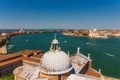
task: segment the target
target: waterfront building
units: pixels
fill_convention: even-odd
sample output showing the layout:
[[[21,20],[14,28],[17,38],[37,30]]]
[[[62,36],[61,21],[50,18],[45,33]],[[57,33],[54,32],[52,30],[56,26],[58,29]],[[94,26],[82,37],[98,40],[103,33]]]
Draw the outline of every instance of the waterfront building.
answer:
[[[7,33],[2,33],[1,35],[4,37],[8,36],[7,35]]]
[[[18,67],[23,65],[36,64],[38,65],[39,60],[43,54],[43,51],[35,50],[23,50],[25,51],[15,52],[17,53],[5,54],[7,55],[3,54],[0,54],[0,77],[3,76],[4,76],[13,72],[14,69]]]
[[[108,35],[106,33],[99,31],[95,28],[91,29],[93,30],[89,30],[88,36],[92,38],[108,38]]]
[[[21,33],[26,32],[22,29],[19,29],[18,33],[19,32]]]
[[[7,48],[6,44],[5,44],[1,46],[0,49],[0,53],[3,54],[7,54]]]
[[[84,56],[80,51],[80,49],[78,46],[77,52],[74,56],[70,56],[69,53],[67,54],[63,51],[61,49],[59,45],[58,39],[54,38],[51,44],[50,50],[45,53],[44,54],[41,58],[37,58],[39,59],[39,62],[36,62],[36,63],[29,60],[28,62],[27,60],[27,64],[23,64],[23,66],[20,66],[13,71],[13,72],[15,76],[15,80],[78,80],[76,79],[85,80],[101,80],[102,75],[101,73],[97,71],[92,68],[92,60],[90,59],[90,55],[89,53],[88,57]],[[70,77],[73,76],[72,78]]]
[[[7,34],[5,33],[0,33],[0,54],[6,54],[7,53],[6,42],[6,38]]]

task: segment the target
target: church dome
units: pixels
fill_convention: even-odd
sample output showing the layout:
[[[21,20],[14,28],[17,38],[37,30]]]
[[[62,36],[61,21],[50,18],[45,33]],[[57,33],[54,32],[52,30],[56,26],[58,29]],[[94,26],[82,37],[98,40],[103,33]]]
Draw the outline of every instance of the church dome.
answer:
[[[61,51],[57,51],[53,52],[49,51],[45,53],[42,58],[41,63],[42,61],[42,66],[44,67],[49,71],[54,71],[52,70],[57,71],[63,71],[68,69],[69,67],[70,69],[70,58],[69,57],[65,52]]]
[[[41,64],[42,69],[44,69],[48,72],[61,72],[62,70],[62,74],[64,71],[68,71],[67,72],[71,70],[71,64],[70,60],[69,55],[68,55],[63,51],[60,50],[59,43],[57,39],[54,39],[51,44],[50,51],[46,52],[42,57],[40,61],[40,66]]]

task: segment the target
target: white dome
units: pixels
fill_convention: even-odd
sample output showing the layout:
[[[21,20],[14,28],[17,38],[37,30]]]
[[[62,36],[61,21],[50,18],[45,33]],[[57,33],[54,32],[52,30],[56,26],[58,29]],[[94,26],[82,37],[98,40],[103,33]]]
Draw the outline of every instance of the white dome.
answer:
[[[6,36],[6,33],[2,33],[2,36]]]
[[[70,59],[68,55],[66,53],[62,51],[57,51],[51,52],[53,51],[49,51],[47,52],[43,55],[43,56],[41,60],[41,66],[48,70],[49,71],[62,71],[66,70],[70,68]]]
[[[95,28],[93,28],[93,32],[96,32],[98,30]]]
[[[69,57],[65,52],[61,51],[60,46],[59,48],[59,43],[57,39],[54,39],[51,44],[50,51],[46,52],[42,57],[40,61],[40,71],[46,74],[53,74],[55,75],[60,74],[58,75],[63,74],[69,72],[72,70],[70,59]]]
[[[58,40],[56,39],[55,38],[52,42],[52,44],[59,44]]]

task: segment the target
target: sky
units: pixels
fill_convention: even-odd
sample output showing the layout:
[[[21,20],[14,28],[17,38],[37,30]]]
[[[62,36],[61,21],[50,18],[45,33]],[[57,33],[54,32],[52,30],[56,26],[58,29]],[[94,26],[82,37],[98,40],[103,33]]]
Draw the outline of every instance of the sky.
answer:
[[[89,29],[93,28],[102,29],[120,29],[120,0],[0,0],[0,29],[21,29],[19,28],[26,29]]]

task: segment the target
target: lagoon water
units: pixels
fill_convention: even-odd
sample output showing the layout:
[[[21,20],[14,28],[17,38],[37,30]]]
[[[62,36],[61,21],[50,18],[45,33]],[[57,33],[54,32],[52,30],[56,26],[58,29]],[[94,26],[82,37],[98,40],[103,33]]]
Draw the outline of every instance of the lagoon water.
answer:
[[[100,67],[102,74],[109,76],[116,77],[116,78],[120,78],[120,37],[113,37],[106,39],[99,39],[84,37],[80,37],[66,36],[61,33],[55,33],[57,34],[57,38],[60,43],[60,45],[61,49],[67,53],[69,51],[71,55],[75,54],[78,46],[81,50],[80,51],[81,53],[87,56],[88,53],[92,54],[91,55],[93,67],[93,69],[94,67],[97,71]],[[34,34],[28,34],[20,35],[16,36],[11,40],[9,45],[15,45],[15,48],[11,49],[8,49],[8,52],[16,52],[22,50],[30,49],[34,50],[38,49],[39,50],[43,50],[45,52],[49,50],[50,46],[54,36],[54,33],[36,33]]]

